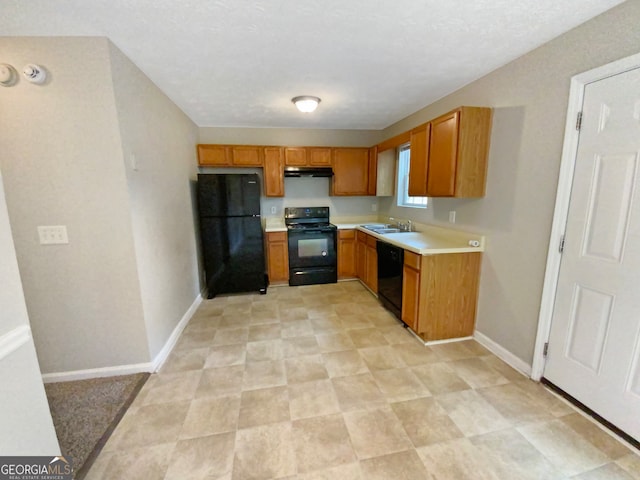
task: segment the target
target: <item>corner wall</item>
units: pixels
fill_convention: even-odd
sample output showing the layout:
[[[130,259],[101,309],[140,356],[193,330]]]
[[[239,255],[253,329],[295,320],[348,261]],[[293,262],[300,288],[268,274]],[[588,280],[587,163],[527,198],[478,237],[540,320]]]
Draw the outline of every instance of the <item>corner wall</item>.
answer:
[[[197,172],[196,148],[198,127],[116,47],[109,43],[111,65],[116,107],[127,183],[136,262],[151,359],[158,355],[182,317],[199,295],[198,269],[194,220],[195,202],[194,188]]]
[[[454,227],[484,233],[487,237],[487,246],[482,267],[477,330],[528,364],[532,362],[547,251],[554,207],[571,76],[640,51],[640,1],[630,0],[576,28],[386,129],[382,138],[389,138],[462,105],[494,107],[494,116],[486,197],[482,199],[431,199],[427,212],[395,207],[390,200],[381,202],[381,211],[392,216],[448,226],[448,211],[457,211],[457,221]]]
[[[0,132],[3,151],[0,157],[0,168],[4,176],[6,198],[27,307],[42,373],[61,372],[144,363],[150,360],[136,263],[128,193],[111,74],[108,42],[105,38],[61,37],[0,37],[0,58],[19,69],[27,63],[42,64],[50,74],[44,85],[34,85],[21,78],[15,86],[0,88]],[[68,245],[40,245],[37,232],[38,225],[67,225],[69,240]]]

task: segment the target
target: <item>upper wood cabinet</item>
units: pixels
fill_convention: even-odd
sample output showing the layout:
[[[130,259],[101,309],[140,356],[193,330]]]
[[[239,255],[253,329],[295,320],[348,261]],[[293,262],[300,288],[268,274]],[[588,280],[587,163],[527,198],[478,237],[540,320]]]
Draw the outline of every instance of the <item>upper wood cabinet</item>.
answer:
[[[307,147],[307,156],[309,165],[314,166],[331,166],[332,162],[332,149],[329,147]]]
[[[304,147],[284,147],[284,153],[285,165],[290,166],[307,166],[307,149]]]
[[[370,184],[369,180],[370,160],[370,153],[368,148],[333,148],[333,167],[334,175],[332,181],[331,195],[340,196],[361,196],[370,195]]]
[[[264,147],[264,192],[267,197],[284,197],[284,153],[282,147]]]
[[[411,196],[427,196],[427,171],[429,159],[429,142],[431,127],[430,123],[416,128],[410,132],[410,159],[408,193]]]
[[[285,165],[290,166],[331,166],[331,147],[285,147],[284,151],[285,155]]]
[[[198,147],[198,160],[200,166],[230,166],[253,167],[263,167],[263,149],[259,146],[231,145],[218,145],[200,144]]]
[[[200,144],[197,146],[198,160],[198,164],[201,166],[231,166],[231,156],[229,151],[230,147],[225,145],[210,145]]]
[[[489,149],[492,117],[492,110],[488,108],[472,107],[462,107],[456,110],[431,121],[431,132],[429,146],[427,178],[427,195],[433,197],[482,197],[485,193],[487,162]]]
[[[252,166],[259,167],[263,166],[263,148],[258,146],[232,146],[230,150],[232,158],[232,165],[245,166]]]
[[[410,144],[410,166],[408,192],[410,196],[449,197],[482,197],[485,193],[487,163],[491,131],[492,109],[483,107],[460,107],[425,124],[378,144],[379,151],[385,151],[392,148],[396,148],[408,140]]]

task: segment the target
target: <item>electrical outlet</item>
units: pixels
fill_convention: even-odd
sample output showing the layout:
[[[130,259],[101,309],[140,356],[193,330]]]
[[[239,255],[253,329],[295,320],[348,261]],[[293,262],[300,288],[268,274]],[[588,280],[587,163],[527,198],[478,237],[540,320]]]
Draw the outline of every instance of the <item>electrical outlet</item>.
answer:
[[[40,244],[44,245],[57,244],[67,244],[69,243],[67,231],[66,226],[62,225],[56,226],[37,226]]]
[[[453,223],[452,224],[456,222],[456,211],[449,211],[449,223]]]
[[[277,208],[276,206],[272,206],[270,210],[271,214],[275,215],[277,212]]]
[[[374,202],[371,206],[371,211],[373,212],[377,212],[377,204],[375,203]]]

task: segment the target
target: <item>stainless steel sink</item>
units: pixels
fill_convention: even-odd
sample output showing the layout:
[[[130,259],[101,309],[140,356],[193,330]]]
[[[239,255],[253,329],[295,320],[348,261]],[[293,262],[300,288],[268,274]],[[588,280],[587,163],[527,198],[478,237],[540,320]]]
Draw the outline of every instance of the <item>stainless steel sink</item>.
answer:
[[[362,225],[362,227],[373,232],[380,234],[399,233],[404,231],[394,227],[388,224],[374,224],[372,225]]]

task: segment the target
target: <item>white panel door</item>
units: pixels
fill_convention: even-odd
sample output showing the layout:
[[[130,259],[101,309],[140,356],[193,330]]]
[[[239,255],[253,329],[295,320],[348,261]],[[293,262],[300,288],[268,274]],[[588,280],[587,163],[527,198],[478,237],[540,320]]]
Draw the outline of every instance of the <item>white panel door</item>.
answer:
[[[640,165],[640,68],[586,85],[584,93],[583,120],[579,140],[565,238],[550,335],[547,361],[544,377],[636,439],[640,439],[640,193],[639,189]]]

